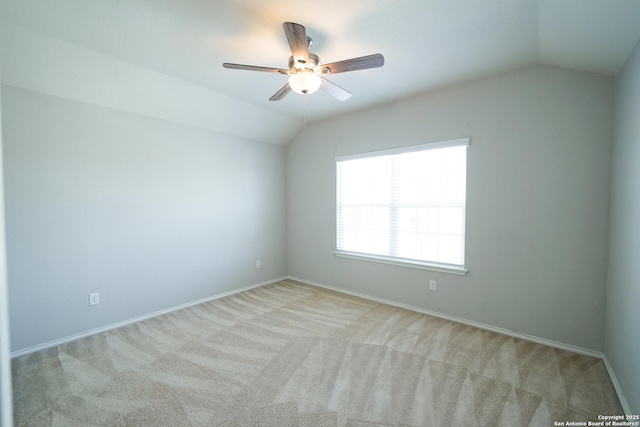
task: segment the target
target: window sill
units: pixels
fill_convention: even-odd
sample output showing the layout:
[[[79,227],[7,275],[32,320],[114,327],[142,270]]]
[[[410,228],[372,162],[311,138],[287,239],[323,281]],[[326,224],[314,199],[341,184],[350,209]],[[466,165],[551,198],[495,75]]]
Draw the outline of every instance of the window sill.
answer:
[[[427,270],[458,275],[464,275],[469,271],[463,267],[444,264],[440,264],[423,262],[407,259],[387,257],[378,255],[373,255],[354,252],[340,251],[334,251],[334,255],[340,257],[354,259],[364,261],[374,262],[392,265],[411,268]]]

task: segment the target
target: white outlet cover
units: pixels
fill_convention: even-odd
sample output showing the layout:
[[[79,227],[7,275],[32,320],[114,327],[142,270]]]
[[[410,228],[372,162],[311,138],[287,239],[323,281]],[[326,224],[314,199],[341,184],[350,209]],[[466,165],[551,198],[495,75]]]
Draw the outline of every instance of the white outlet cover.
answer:
[[[91,293],[93,294],[89,294],[89,303],[90,305],[94,305],[99,304],[99,293]]]

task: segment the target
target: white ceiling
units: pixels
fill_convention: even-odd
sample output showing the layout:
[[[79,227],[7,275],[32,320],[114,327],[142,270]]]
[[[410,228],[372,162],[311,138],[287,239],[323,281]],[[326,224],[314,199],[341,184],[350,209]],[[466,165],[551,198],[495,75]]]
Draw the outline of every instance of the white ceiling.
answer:
[[[538,63],[615,76],[621,69],[640,37],[640,0],[242,0],[121,0],[3,0],[0,4],[0,15],[4,21],[150,69],[288,116],[299,118],[304,110],[311,121],[420,93],[455,83]],[[303,24],[314,43],[312,49],[325,63],[381,52],[387,60],[383,68],[339,74],[328,78],[354,94],[349,100],[341,103],[322,91],[306,97],[292,93],[277,103],[267,99],[287,82],[284,75],[223,69],[222,62],[232,62],[286,69],[290,52],[282,27],[284,20]]]

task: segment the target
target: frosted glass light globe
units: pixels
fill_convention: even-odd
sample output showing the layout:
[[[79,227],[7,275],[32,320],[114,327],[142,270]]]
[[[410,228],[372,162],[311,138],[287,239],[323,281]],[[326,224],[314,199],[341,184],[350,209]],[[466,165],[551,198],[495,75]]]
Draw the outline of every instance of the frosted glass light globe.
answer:
[[[288,81],[290,86],[292,90],[300,94],[310,94],[316,92],[319,88],[322,82],[320,77],[311,70],[301,69],[296,74],[291,74]]]

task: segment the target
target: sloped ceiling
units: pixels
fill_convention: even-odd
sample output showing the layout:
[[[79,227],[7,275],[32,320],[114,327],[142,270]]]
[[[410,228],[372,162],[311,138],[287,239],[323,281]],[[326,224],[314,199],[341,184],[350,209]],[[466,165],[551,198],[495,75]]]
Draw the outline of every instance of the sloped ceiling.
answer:
[[[194,0],[190,1],[160,0],[105,1],[101,0],[5,0],[0,5],[0,14],[5,22],[189,83],[286,118],[282,125],[298,130],[304,114],[309,122],[432,90],[459,82],[539,63],[614,76],[619,72],[640,37],[640,0],[271,0]],[[313,41],[312,49],[324,63],[381,52],[387,60],[383,68],[333,75],[329,79],[354,94],[349,100],[340,103],[322,91],[307,97],[291,93],[281,101],[271,102],[267,99],[286,83],[286,76],[225,69],[221,63],[231,62],[281,68],[286,68],[290,52],[282,27],[285,20],[303,24]]]

